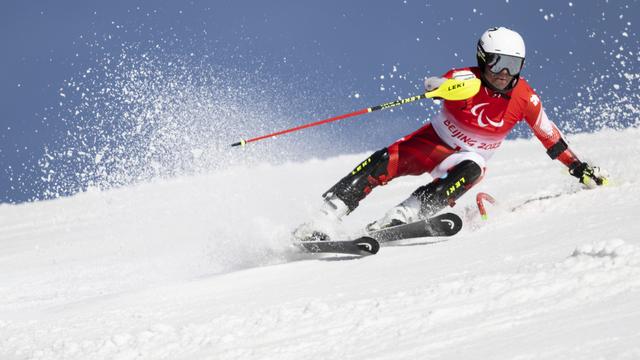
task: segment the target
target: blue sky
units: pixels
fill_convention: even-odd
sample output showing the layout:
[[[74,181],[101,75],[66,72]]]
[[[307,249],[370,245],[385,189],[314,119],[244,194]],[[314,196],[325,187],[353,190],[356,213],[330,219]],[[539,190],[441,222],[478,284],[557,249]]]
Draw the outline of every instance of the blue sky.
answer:
[[[108,1],[9,1],[0,4],[0,40],[3,48],[0,66],[0,202],[17,202],[68,195],[91,186],[106,187],[215,169],[240,163],[295,160],[377,149],[421,126],[438,107],[429,101],[275,139],[239,152],[225,146],[238,140],[421,93],[422,77],[444,73],[450,68],[475,64],[475,44],[480,34],[489,26],[502,25],[518,30],[526,40],[528,57],[523,74],[542,96],[543,103],[556,122],[568,132],[593,131],[605,126],[622,127],[637,124],[637,117],[619,109],[637,106],[638,42],[636,28],[640,12],[638,1],[414,1]],[[512,136],[528,136],[528,130],[520,126]]]

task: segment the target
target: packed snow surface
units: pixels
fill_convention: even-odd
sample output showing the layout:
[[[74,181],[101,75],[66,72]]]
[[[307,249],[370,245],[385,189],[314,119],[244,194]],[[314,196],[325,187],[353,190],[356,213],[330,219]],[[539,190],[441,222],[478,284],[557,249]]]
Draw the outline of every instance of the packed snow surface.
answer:
[[[211,174],[155,182],[108,191],[89,191],[70,198],[19,205],[0,205],[0,359],[604,359],[640,359],[640,130],[629,129],[571,136],[571,146],[582,158],[606,169],[612,177],[612,186],[584,191],[560,164],[550,160],[537,140],[507,141],[489,163],[488,175],[453,210],[465,219],[465,228],[452,239],[419,239],[381,248],[378,255],[362,258],[300,254],[289,242],[289,231],[312,216],[322,193],[368,154],[359,154],[306,162],[231,168]],[[345,232],[356,232],[430,179],[428,175],[399,179],[377,190],[342,224]],[[475,193],[489,192],[499,203],[488,206],[489,220],[481,221],[475,208]]]

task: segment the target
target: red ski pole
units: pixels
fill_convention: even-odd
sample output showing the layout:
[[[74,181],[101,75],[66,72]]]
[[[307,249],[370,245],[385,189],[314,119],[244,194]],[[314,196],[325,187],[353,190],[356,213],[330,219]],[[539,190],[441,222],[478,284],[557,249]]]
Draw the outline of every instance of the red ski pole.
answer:
[[[379,105],[363,109],[357,111],[302,125],[292,128],[253,138],[241,141],[231,144],[232,147],[239,146],[265,139],[328,123],[341,120],[375,111],[389,108],[405,104],[427,98],[440,98],[448,100],[460,100],[467,99],[475,95],[479,91],[481,82],[480,79],[475,78],[466,80],[452,79],[448,79],[438,88],[427,93],[399,100],[389,102]]]
[[[476,202],[480,213],[483,220],[487,220],[488,216],[484,205],[484,201],[487,201],[492,204],[495,204],[496,200],[490,195],[486,193],[482,192],[481,192],[477,194],[476,198]]]
[[[261,136],[246,140],[241,140],[240,142],[234,143],[230,146],[236,146],[245,145],[248,143],[257,141],[301,130],[307,128],[316,126],[331,122],[336,121],[363,114],[372,111],[371,108],[367,108],[354,112],[338,116],[331,118],[310,123],[302,125],[292,128]]]

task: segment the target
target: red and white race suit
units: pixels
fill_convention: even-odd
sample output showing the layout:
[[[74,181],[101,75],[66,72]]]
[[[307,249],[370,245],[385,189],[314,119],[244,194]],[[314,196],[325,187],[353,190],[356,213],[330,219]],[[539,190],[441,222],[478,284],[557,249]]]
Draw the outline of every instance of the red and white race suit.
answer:
[[[525,120],[547,150],[562,139],[562,135],[554,123],[549,120],[542,106],[540,98],[524,79],[520,78],[512,90],[504,94],[496,92],[482,85],[479,92],[470,99],[457,101],[445,100],[441,112],[426,125],[415,132],[397,141],[388,147],[390,158],[386,176],[380,180],[384,183],[398,176],[419,175],[427,171],[434,177],[441,177],[449,169],[462,161],[469,159],[475,161],[484,169],[487,161],[500,146],[511,130],[520,121]],[[476,77],[480,79],[480,69],[475,67],[450,70],[442,77],[464,79]],[[557,157],[562,163],[568,166],[578,158],[568,149],[564,149]]]

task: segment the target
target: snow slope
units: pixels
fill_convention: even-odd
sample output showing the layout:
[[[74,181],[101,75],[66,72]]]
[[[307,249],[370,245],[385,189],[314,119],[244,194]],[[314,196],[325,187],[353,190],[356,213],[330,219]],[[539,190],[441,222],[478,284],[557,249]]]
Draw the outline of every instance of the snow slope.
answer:
[[[382,248],[378,255],[359,259],[331,256],[320,259],[296,252],[288,243],[288,232],[311,215],[323,192],[367,154],[251,168],[236,167],[204,176],[182,178],[104,192],[92,191],[69,198],[15,206],[0,205],[0,359],[521,359],[640,359],[640,181],[640,129],[571,136],[572,146],[581,156],[607,169],[613,177],[613,186],[589,191],[581,190],[557,162],[550,161],[536,140],[508,141],[492,160],[485,180],[453,209],[467,220],[463,231],[449,241],[430,243],[420,240]],[[344,231],[355,231],[401,200],[416,187],[430,180],[426,176],[401,179],[377,190],[344,222]],[[488,207],[489,221],[480,221],[471,196],[480,191],[489,192],[500,204]]]

